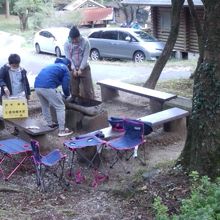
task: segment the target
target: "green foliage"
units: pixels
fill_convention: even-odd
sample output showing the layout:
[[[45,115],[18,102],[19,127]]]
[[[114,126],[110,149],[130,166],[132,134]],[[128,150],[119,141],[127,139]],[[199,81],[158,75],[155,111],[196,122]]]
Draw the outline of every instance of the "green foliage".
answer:
[[[40,0],[20,0],[16,1],[14,6],[13,11],[18,14],[26,14],[26,13],[30,14],[35,12],[39,10],[38,9],[42,7],[43,2]]]
[[[51,23],[54,26],[66,26],[71,27],[73,25],[77,25],[81,23],[82,19],[82,13],[81,15],[80,11],[68,12],[70,11],[66,11],[58,13],[57,13],[51,18],[47,19],[46,24],[50,26],[51,26]]]
[[[215,182],[211,182],[207,176],[199,177],[199,174],[196,172],[192,172],[190,176],[191,176],[192,180],[192,189],[190,198],[186,199],[182,201],[182,205],[180,209],[180,214],[174,216],[168,217],[167,211],[167,207],[162,204],[161,198],[157,197],[154,202],[153,206],[156,211],[156,219],[161,220],[184,220],[189,219],[194,220],[198,219],[199,220],[215,220],[213,219],[220,220],[220,177]]]
[[[31,25],[34,29],[35,28],[41,27],[42,23],[44,23],[45,18],[52,17],[54,10],[52,1],[38,0],[19,0],[15,2],[15,4],[13,8],[14,13],[15,13],[18,15],[20,19],[31,17]],[[21,20],[22,23],[25,21]]]
[[[166,207],[163,203],[162,205],[162,201],[161,197],[157,196],[154,200],[153,207],[156,211],[156,219],[159,220],[168,220],[168,213],[167,215],[168,210],[167,205]]]
[[[3,0],[0,0],[0,8],[4,7],[3,6]]]

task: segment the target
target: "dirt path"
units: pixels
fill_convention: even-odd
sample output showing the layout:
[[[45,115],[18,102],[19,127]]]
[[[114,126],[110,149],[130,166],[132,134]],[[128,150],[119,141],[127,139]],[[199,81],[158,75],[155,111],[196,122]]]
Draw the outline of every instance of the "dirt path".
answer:
[[[8,182],[0,181],[0,219],[3,220],[9,219],[18,220],[34,219],[32,220],[63,220],[117,220],[152,219],[152,214],[148,209],[149,201],[143,202],[137,198],[136,190],[143,191],[142,195],[147,189],[143,187],[139,190],[140,181],[143,185],[142,173],[146,172],[158,167],[162,164],[169,164],[178,157],[184,145],[185,131],[181,134],[171,133],[165,133],[161,128],[147,136],[147,141],[145,145],[146,149],[147,166],[142,166],[132,158],[130,162],[125,161],[126,169],[130,170],[130,174],[125,173],[120,164],[117,164],[112,170],[108,166],[111,154],[108,150],[104,158],[105,170],[109,175],[109,181],[101,184],[96,188],[92,187],[93,175],[88,169],[84,167],[83,172],[87,179],[81,184],[77,184],[70,179],[70,185],[66,191],[55,182],[51,190],[47,193],[43,194],[39,192],[35,184],[35,174],[30,172],[20,171]],[[138,99],[133,96],[124,96],[118,100],[104,104],[104,108],[107,109],[109,116],[120,116],[133,117],[137,118],[149,114],[149,107],[145,99]],[[67,153],[60,143],[60,139],[56,137],[52,137],[55,143],[60,145],[60,149]],[[1,137],[7,135],[9,129],[1,132]],[[37,117],[42,117],[39,113]],[[143,154],[142,150],[139,154]]]

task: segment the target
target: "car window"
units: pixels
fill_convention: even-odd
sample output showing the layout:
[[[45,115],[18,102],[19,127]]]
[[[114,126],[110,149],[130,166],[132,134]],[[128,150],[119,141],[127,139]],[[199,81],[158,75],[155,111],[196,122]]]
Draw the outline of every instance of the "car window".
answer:
[[[48,33],[48,37],[50,38],[52,38],[50,37],[55,38],[53,34],[49,32]]]
[[[94,32],[88,37],[91,38],[100,38],[101,36],[102,31],[96,31],[98,32]]]
[[[46,31],[43,31],[39,33],[39,35],[44,37],[49,38],[54,37],[50,32]]]
[[[136,31],[134,32],[136,36],[137,37],[141,39],[141,40],[149,42],[153,42],[158,41],[157,39],[143,31]]]
[[[129,33],[123,32],[119,32],[119,40],[124,40],[125,42],[127,36],[128,37],[131,35]]]
[[[102,34],[102,38],[104,39],[117,40],[118,38],[118,32],[116,31],[104,31]]]
[[[126,37],[130,37],[130,38],[132,42],[136,42],[137,40],[130,34],[126,32],[119,31],[119,40],[121,40],[126,41]]]
[[[41,36],[46,37],[47,33],[46,35],[46,31],[42,31],[38,34]]]

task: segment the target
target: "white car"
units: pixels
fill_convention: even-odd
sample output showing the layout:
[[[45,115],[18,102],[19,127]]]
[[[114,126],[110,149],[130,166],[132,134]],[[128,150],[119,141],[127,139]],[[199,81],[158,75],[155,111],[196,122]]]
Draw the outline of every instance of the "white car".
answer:
[[[69,33],[70,29],[65,27],[51,27],[53,28],[49,28],[43,29],[36,33],[34,39],[34,45],[37,53],[45,52],[49,53],[54,54],[58,57],[63,56],[65,56],[64,51],[64,44],[68,38]]]

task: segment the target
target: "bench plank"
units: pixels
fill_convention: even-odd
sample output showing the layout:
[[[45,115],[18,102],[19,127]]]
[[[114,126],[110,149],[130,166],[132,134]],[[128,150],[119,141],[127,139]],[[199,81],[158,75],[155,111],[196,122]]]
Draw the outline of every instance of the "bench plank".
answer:
[[[149,98],[152,98],[159,101],[167,101],[177,97],[177,95],[172,94],[164,92],[162,92],[151,89],[126,83],[114,80],[106,79],[107,80],[103,80],[96,83],[101,86],[101,89],[103,86],[109,88],[119,90],[141,96]]]
[[[162,125],[168,122],[170,122],[183,118],[187,117],[189,114],[189,112],[185,110],[175,107],[165,110],[139,118],[137,119],[139,120],[150,123],[152,126],[154,128],[160,125]],[[112,130],[112,127],[110,126],[99,130],[98,131],[101,131],[104,135],[104,139],[107,140],[118,137],[123,134],[123,132],[119,132]],[[87,134],[85,135],[92,135],[96,133],[97,131],[94,131]]]
[[[182,118],[187,117],[189,114],[189,112],[185,110],[175,107],[168,109],[163,111],[148,115],[144,117],[139,118],[139,120],[150,123],[152,126],[153,127],[154,127],[165,124],[165,123],[169,122]]]
[[[20,129],[33,136],[36,136],[46,134],[55,130],[55,128],[51,128],[46,125],[42,124],[42,121],[34,119],[28,118],[22,118],[20,119],[3,119],[7,122],[11,124],[19,129]]]

